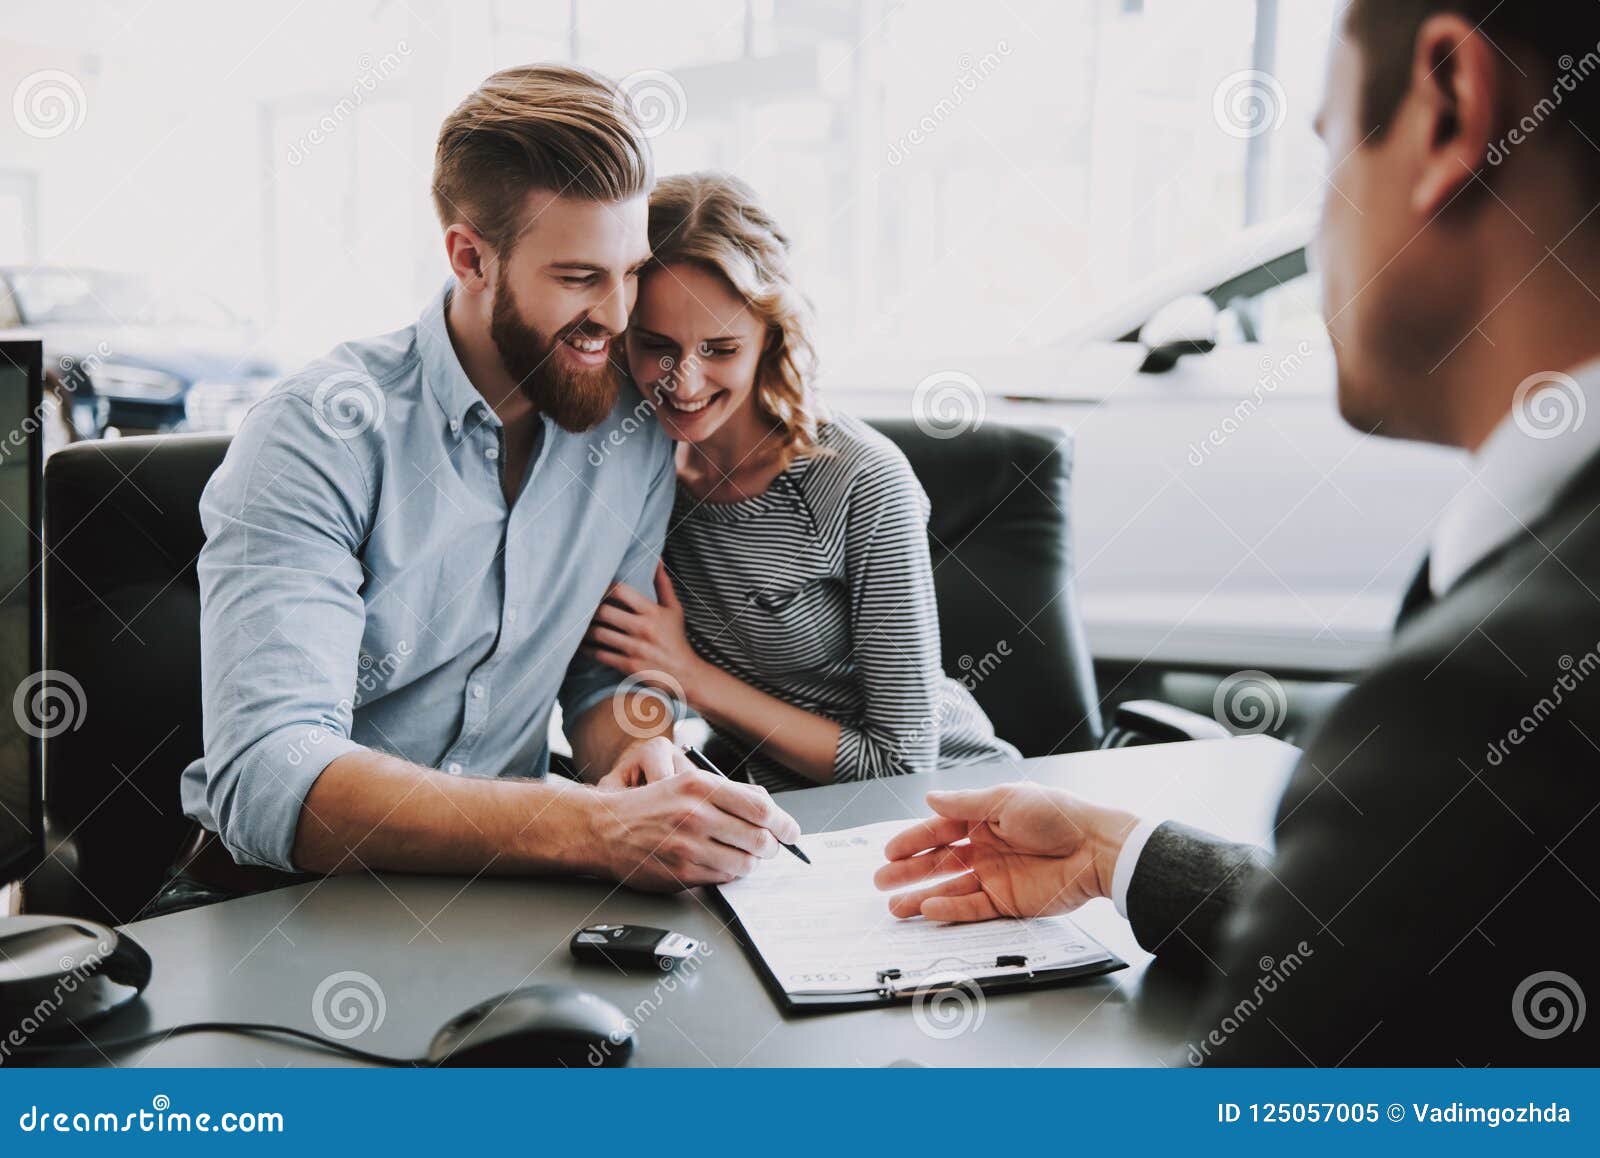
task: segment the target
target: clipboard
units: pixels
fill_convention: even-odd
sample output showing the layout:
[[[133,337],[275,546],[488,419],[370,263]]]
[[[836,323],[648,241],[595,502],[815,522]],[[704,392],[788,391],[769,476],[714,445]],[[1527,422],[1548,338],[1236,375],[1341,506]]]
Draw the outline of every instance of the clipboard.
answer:
[[[794,1015],[884,1007],[896,1004],[907,1004],[940,992],[975,988],[987,996],[1030,989],[1059,986],[1125,969],[1128,963],[1109,950],[1101,961],[1055,969],[1030,969],[1025,962],[1006,966],[999,957],[993,967],[962,970],[949,965],[908,972],[896,967],[879,970],[877,987],[867,990],[829,993],[791,992],[778,978],[719,889],[716,899],[729,916],[729,926],[773,1000],[785,1014]]]
[[[869,877],[886,839],[906,823],[902,821],[803,836],[800,843],[812,860],[817,876],[786,860],[763,864],[762,879],[715,889],[733,932],[772,997],[786,1015],[881,1007],[927,999],[937,993],[974,990],[986,995],[1063,985],[1126,968],[1128,964],[1065,917],[946,926],[901,924],[887,915],[887,895],[875,891]],[[830,904],[838,904],[844,924],[870,911],[872,920],[888,929],[907,933],[912,944],[882,946],[883,960],[871,959],[878,947],[861,948],[844,971],[830,971],[819,955],[794,948],[805,940],[803,917],[800,931],[786,929],[774,939],[772,929],[795,909],[808,910],[813,923],[826,921]],[[767,921],[768,952],[724,890],[735,889],[747,911]],[[780,974],[809,956],[818,972]],[[1044,941],[1069,942],[1053,954]]]

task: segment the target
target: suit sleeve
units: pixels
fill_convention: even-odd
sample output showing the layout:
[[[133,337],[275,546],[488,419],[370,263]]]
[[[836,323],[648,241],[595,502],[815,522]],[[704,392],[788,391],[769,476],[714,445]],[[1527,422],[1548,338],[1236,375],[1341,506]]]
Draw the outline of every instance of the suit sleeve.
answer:
[[[1192,969],[1203,967],[1217,952],[1223,922],[1265,860],[1265,854],[1254,845],[1232,843],[1175,821],[1160,825],[1147,841],[1134,869],[1127,897],[1128,918],[1139,944],[1168,963]]]

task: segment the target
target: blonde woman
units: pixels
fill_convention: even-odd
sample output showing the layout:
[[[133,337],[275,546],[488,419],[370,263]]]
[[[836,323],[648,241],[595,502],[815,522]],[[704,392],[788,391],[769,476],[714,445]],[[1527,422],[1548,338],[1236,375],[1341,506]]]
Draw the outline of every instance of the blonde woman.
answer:
[[[888,440],[851,416],[825,414],[813,391],[808,309],[787,270],[788,241],[745,183],[724,174],[700,173],[661,180],[651,196],[649,229],[653,258],[642,274],[626,341],[631,373],[677,447],[677,495],[653,602],[623,584],[614,588],[594,619],[586,642],[600,662],[681,697],[714,729],[709,753],[728,771],[774,790],[902,773],[1019,755],[1001,739],[968,691],[942,673],[933,580],[926,538],[928,501],[902,454]]]

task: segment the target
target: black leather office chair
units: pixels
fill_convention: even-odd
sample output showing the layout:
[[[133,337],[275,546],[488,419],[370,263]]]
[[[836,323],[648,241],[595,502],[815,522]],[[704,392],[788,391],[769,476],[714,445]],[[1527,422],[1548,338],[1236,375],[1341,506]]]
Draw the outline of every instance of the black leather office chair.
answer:
[[[870,423],[901,448],[931,502],[929,541],[938,601],[943,665],[948,674],[966,683],[1003,738],[1016,745],[1025,757],[1091,749],[1101,743],[1102,723],[1091,657],[1083,633],[1075,589],[1070,517],[1073,446],[1071,433],[1058,427],[1025,427],[988,423],[950,438],[929,435],[911,421],[885,420]]]
[[[50,457],[45,471],[45,596],[47,668],[71,676],[84,692],[77,725],[45,740],[45,769],[54,863],[29,884],[29,906],[115,922],[131,920],[156,893],[189,826],[178,803],[179,772],[202,752],[197,559],[203,540],[197,500],[230,443],[224,435],[173,435],[75,443]],[[903,449],[932,502],[930,533],[946,671],[967,681],[1002,735],[1029,756],[1118,744],[1227,735],[1215,722],[1164,704],[1123,704],[1109,737],[1103,734],[1095,681],[1074,595],[1069,517],[1072,445],[1065,430],[990,425],[949,440],[929,437],[909,421],[874,424]]]
[[[1117,705],[1109,727],[1103,727],[1097,683],[1078,608],[1071,533],[1072,435],[1061,427],[988,424],[953,437],[930,435],[910,420],[875,420],[870,423],[900,447],[931,501],[929,539],[937,593],[944,669],[968,686],[1003,738],[1015,744],[1025,757],[1181,740],[1222,738],[1231,734],[1215,720],[1159,701],[1133,700]]]
[[[45,569],[46,666],[71,677],[83,690],[83,709],[77,726],[45,739],[46,793],[52,835],[66,842],[29,890],[29,905],[113,922],[132,919],[158,889],[188,827],[178,800],[179,772],[202,751],[197,556],[203,542],[197,499],[230,443],[227,436],[179,435],[82,442],[63,448],[48,458],[45,473]]]

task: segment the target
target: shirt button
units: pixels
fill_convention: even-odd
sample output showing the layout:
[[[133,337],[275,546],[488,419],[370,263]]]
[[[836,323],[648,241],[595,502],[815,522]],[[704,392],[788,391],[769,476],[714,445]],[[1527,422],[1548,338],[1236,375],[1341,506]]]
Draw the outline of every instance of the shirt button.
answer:
[[[509,608],[506,613],[506,618],[508,623],[516,623],[518,616],[518,610],[515,608]]]
[[[462,765],[457,762],[451,762],[447,767],[447,771],[450,775],[457,776],[462,775]]]
[[[471,694],[474,699],[481,699],[484,695],[484,688],[480,685],[473,685],[471,688]]]
[[[461,424],[459,419],[455,418],[452,418],[449,423],[449,429],[454,434],[459,433]]]
[[[497,447],[487,447],[484,453],[486,458],[491,461],[497,460],[499,456],[499,451]]]

